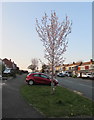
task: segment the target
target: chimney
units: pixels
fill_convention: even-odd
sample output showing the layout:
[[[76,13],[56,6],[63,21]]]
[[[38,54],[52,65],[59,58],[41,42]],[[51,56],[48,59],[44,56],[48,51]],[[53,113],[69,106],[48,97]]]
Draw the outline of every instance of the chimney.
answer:
[[[93,61],[93,59],[90,59],[90,63],[94,62]]]
[[[72,63],[75,64],[75,62]]]

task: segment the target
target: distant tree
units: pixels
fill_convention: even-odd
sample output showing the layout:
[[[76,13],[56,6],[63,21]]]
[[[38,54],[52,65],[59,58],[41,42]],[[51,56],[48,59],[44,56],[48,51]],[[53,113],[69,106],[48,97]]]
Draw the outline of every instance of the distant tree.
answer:
[[[42,70],[43,74],[44,72],[49,73],[49,66],[45,64],[43,64],[42,66]]]
[[[31,65],[28,66],[28,69],[31,69],[34,73],[38,68],[38,59],[37,58],[33,58],[31,61]]]
[[[60,23],[58,20],[58,16],[57,18],[56,12],[51,12],[51,16],[49,19],[46,13],[45,14],[42,18],[41,20],[41,24],[39,23],[37,19],[36,20],[36,30],[40,38],[43,43],[43,45],[45,48],[45,57],[49,62],[51,66],[52,72],[52,80],[53,78],[54,73],[55,69],[54,71],[56,65],[61,64],[63,64],[64,60],[63,55],[65,52],[68,44],[68,40],[66,39],[69,33],[71,33],[71,28],[72,24],[69,20],[67,15],[66,18],[63,22]],[[54,87],[52,83],[52,90],[54,90]],[[53,84],[53,81],[52,82]]]

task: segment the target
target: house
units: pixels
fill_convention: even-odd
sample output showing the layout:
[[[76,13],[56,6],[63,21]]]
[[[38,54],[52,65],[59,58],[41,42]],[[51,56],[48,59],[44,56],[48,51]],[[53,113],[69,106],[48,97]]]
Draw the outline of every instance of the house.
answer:
[[[5,65],[6,68],[15,69],[17,69],[17,66],[14,62],[14,60],[12,63],[11,59],[9,60],[6,58],[2,60]]]
[[[91,58],[91,60],[87,62],[74,62],[70,64],[64,64],[61,66],[56,66],[56,68],[54,68],[60,72],[63,71],[66,71],[74,75],[77,75],[78,77],[78,73],[80,77],[81,77],[83,73],[94,73],[94,62]]]
[[[90,61],[86,62],[83,62],[78,68],[78,73],[81,78],[83,74],[90,73],[94,73],[94,62],[91,58]]]
[[[73,62],[72,64],[64,64],[61,66],[56,66],[56,70],[61,71],[67,71],[67,72],[76,74],[76,73],[78,70],[78,66],[81,65],[82,62],[76,62],[78,63]]]
[[[62,66],[59,65],[55,67],[55,70],[58,71],[62,71]]]
[[[78,67],[83,63],[81,62],[73,62],[72,64],[68,64],[66,68],[67,68],[66,71],[67,71],[74,75],[77,75],[78,69]]]
[[[5,65],[5,69],[4,73],[10,73],[11,70],[18,70],[19,69],[15,63],[14,64],[14,60],[12,63],[11,59],[9,60],[6,58],[2,60],[3,64]]]

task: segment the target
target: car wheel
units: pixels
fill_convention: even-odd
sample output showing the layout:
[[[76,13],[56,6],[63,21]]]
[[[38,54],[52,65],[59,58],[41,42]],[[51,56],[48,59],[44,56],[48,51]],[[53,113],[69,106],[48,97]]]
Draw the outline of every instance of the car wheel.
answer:
[[[34,83],[31,79],[28,83],[29,85],[33,85]]]

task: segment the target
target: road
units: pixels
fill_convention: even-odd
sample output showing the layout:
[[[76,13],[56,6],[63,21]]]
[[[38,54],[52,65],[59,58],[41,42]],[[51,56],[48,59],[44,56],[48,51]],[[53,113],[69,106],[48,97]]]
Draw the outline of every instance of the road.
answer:
[[[94,90],[94,86],[92,85],[94,85],[94,81],[92,80],[83,79],[79,78],[65,77],[60,78],[62,77],[57,77],[58,81],[59,81],[59,85],[63,86],[72,90],[78,93],[79,94],[80,94],[90,99],[93,99],[94,101],[93,96],[94,95],[92,95]]]
[[[20,94],[20,86],[24,84],[26,84],[25,81],[25,75],[18,75],[20,76],[16,76],[18,77],[14,79],[10,79],[6,81],[3,81],[2,88],[2,118],[42,118],[45,116],[39,112],[39,111],[32,107],[32,105],[30,105],[24,100]]]

